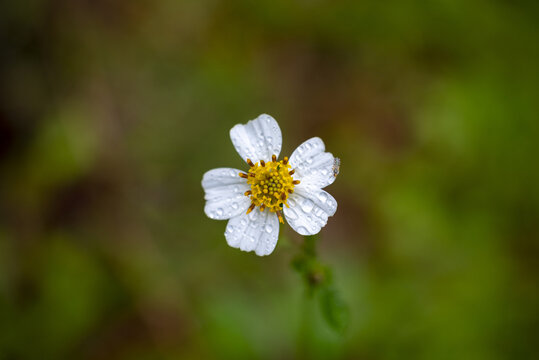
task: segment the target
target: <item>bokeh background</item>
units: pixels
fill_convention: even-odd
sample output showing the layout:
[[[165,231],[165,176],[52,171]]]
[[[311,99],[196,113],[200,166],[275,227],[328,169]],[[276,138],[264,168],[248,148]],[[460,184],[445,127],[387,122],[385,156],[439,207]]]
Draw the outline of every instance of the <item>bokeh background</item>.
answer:
[[[3,2],[0,8],[0,359],[536,359],[539,330],[539,172],[538,168],[539,116],[539,1],[434,0],[428,1],[230,0],[97,0],[29,0]],[[307,297],[302,279],[291,265],[304,240],[285,225],[273,255],[262,258],[227,247],[223,234],[226,223],[207,219],[200,180],[205,171],[220,166],[246,167],[229,141],[228,130],[267,112],[278,120],[283,131],[283,156],[312,135],[324,138],[328,150],[342,159],[341,175],[327,190],[338,200],[339,209],[322,232],[317,244],[319,258],[332,269],[335,288],[350,309],[347,330],[338,333],[325,322],[317,302]]]

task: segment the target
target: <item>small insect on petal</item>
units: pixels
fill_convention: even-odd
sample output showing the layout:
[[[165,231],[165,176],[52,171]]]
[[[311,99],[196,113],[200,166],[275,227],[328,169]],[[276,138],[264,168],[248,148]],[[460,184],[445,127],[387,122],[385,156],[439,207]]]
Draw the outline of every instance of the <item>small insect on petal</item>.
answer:
[[[340,158],[336,158],[335,157],[333,166],[332,168],[334,177],[336,178],[339,173],[340,169],[340,162],[341,164]]]

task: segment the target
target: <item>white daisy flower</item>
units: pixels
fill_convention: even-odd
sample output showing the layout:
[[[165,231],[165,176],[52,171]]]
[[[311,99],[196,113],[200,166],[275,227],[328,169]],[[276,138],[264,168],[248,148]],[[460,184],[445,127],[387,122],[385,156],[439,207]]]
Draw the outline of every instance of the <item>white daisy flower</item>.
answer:
[[[326,225],[328,218],[336,213],[337,202],[331,195],[321,189],[333,183],[338,173],[340,161],[330,153],[326,152],[324,142],[318,136],[307,140],[296,149],[289,158],[278,159],[282,144],[281,130],[275,119],[268,115],[264,114],[244,125],[238,124],[231,129],[230,136],[236,150],[251,168],[246,172],[230,168],[216,168],[205,173],[202,180],[206,203],[204,211],[210,219],[229,220],[225,233],[227,243],[232,247],[247,251],[254,251],[260,256],[272,254],[278,240],[279,222],[284,223],[283,216],[294,230],[302,235],[315,235]]]

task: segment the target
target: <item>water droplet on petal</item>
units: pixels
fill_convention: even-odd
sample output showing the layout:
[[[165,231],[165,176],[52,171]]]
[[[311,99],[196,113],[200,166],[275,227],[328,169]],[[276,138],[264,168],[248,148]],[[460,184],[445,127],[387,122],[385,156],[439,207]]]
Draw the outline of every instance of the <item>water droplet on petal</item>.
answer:
[[[286,212],[286,217],[291,220],[294,220],[298,218],[298,216],[295,211],[296,210],[291,209],[287,209]]]
[[[265,230],[267,233],[271,233],[273,231],[273,227],[271,225],[267,225],[265,226]]]
[[[308,199],[306,199],[300,203],[300,205],[303,211],[307,213],[311,212],[312,211],[314,207],[314,203],[310,200]]]
[[[253,222],[258,218],[258,211],[254,211],[254,210],[248,215],[250,220]],[[257,225],[253,223],[254,227],[255,226]]]
[[[328,195],[324,192],[320,192],[318,195],[318,197],[321,203],[326,203],[327,199],[328,199]]]

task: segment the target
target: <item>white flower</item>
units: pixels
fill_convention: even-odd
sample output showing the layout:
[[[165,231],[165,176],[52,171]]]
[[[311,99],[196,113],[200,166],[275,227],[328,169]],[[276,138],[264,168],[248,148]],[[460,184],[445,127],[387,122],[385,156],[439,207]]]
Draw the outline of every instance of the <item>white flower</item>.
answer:
[[[208,217],[219,220],[229,220],[225,233],[226,240],[230,246],[245,251],[254,251],[260,256],[272,254],[278,239],[279,222],[283,223],[283,214],[290,226],[301,235],[316,235],[326,223],[329,217],[335,214],[337,207],[337,202],[331,195],[321,189],[333,183],[338,173],[339,159],[326,151],[323,141],[317,137],[307,140],[296,149],[289,158],[278,161],[282,143],[281,131],[275,119],[268,115],[264,114],[244,125],[238,124],[231,129],[230,136],[237,152],[249,164],[250,169],[246,172],[230,168],[216,168],[205,173],[202,180],[202,185],[205,191],[205,212]]]

